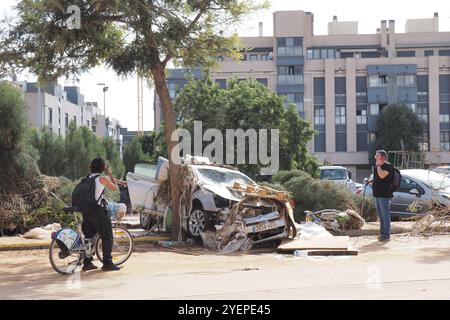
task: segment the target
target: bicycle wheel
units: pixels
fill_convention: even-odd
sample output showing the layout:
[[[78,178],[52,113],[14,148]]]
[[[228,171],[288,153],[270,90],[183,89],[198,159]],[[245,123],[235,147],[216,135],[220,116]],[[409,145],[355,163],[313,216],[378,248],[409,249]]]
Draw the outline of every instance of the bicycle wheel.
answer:
[[[50,263],[53,269],[60,274],[65,275],[69,275],[74,273],[76,269],[81,263],[82,255],[80,251],[71,251],[61,250],[57,243],[56,239],[52,239],[50,246],[49,253],[49,257]]]
[[[116,226],[112,228],[113,234],[113,246],[111,256],[112,254],[112,261],[114,265],[120,265],[127,261],[131,255],[134,247],[134,242],[132,237],[129,231],[125,228]],[[100,237],[96,244],[95,248],[96,254],[99,260],[103,263],[102,241]]]

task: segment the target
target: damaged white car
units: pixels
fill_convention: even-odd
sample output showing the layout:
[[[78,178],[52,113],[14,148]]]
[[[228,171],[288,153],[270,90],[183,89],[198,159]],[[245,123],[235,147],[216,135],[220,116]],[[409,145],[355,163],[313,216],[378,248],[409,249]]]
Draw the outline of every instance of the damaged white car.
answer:
[[[226,225],[233,212],[233,222],[236,226],[238,220],[240,225],[237,229],[255,244],[280,239],[284,239],[296,235],[295,225],[293,220],[292,207],[286,194],[275,190],[260,187],[250,178],[237,170],[208,164],[188,164],[184,166],[189,172],[195,182],[190,198],[190,205],[182,211],[182,228],[190,238],[201,240],[205,233],[219,232]],[[158,199],[160,187],[166,182],[167,176],[160,180],[161,172],[157,172],[156,166],[138,164],[134,173],[128,173],[127,178],[130,197],[133,209],[140,208],[141,215],[147,216],[140,221],[155,221],[158,216],[163,216],[168,210],[168,204]]]

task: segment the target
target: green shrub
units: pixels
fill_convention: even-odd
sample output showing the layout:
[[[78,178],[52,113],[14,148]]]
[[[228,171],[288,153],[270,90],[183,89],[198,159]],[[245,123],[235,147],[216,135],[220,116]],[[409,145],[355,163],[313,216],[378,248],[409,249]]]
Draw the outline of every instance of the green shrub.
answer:
[[[304,216],[304,211],[308,210],[313,211],[317,211],[325,209],[334,209],[344,211],[355,206],[351,193],[343,186],[338,185],[331,182],[312,178],[309,174],[299,171],[293,171],[291,172],[281,172],[272,180],[275,182],[280,182],[285,189],[292,194],[295,203],[294,216],[297,221],[303,220]]]
[[[269,188],[274,189],[280,191],[287,191],[281,184],[277,183],[270,183],[265,181],[263,182],[258,183],[260,186]]]
[[[292,171],[280,171],[275,175],[272,178],[272,182],[277,183],[281,185],[283,185],[290,180],[295,177],[311,177],[308,173],[298,170],[294,170]]]

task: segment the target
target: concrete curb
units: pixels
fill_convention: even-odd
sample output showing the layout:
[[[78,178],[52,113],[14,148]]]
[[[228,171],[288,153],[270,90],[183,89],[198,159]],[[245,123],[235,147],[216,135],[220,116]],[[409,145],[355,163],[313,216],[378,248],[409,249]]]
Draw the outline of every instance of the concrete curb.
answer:
[[[51,240],[47,242],[33,243],[19,243],[0,245],[0,251],[11,251],[32,250],[49,249]],[[157,243],[158,241],[171,240],[172,238],[168,236],[145,236],[147,237],[133,238],[135,244],[150,243]]]
[[[363,229],[361,230],[348,230],[343,232],[337,233],[333,233],[334,235],[339,236],[359,237],[364,236],[376,236],[380,235],[380,230],[378,229]],[[412,228],[408,227],[392,227],[391,229],[391,233],[392,235],[399,234],[403,234],[412,232]]]

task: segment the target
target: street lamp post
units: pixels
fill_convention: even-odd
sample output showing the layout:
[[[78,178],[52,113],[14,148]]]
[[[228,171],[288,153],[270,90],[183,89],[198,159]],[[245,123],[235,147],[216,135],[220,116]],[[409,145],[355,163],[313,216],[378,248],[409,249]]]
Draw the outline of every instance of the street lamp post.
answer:
[[[102,91],[103,89],[104,110],[104,114],[106,120],[106,92],[107,92],[109,88],[108,87],[105,83],[98,83],[97,85],[101,86],[103,87]]]

